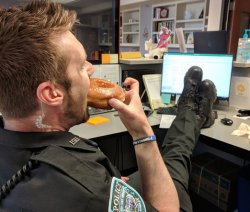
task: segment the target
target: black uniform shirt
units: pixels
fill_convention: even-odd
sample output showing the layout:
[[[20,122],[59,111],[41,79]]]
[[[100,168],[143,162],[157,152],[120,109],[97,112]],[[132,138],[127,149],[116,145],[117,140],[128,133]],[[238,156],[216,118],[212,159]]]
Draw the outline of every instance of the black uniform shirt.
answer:
[[[0,211],[100,211],[121,211],[122,208],[128,211],[145,211],[145,206],[143,201],[135,190],[121,181],[119,171],[112,165],[108,159],[98,148],[94,142],[83,139],[68,132],[18,132],[5,130],[0,127],[0,187],[4,184],[19,170],[26,164],[31,157],[38,159],[38,166],[34,167],[20,182],[16,184],[0,203]],[[150,205],[147,205],[148,210],[153,210]],[[40,156],[46,160],[39,160]],[[53,163],[57,163],[57,167],[53,166]]]

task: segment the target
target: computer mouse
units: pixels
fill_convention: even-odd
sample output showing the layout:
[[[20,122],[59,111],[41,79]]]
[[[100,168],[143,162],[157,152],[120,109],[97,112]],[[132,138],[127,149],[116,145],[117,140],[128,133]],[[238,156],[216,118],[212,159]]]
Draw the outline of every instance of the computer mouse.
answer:
[[[228,118],[222,118],[221,121],[221,123],[225,125],[230,126],[233,124],[233,120],[232,120]]]

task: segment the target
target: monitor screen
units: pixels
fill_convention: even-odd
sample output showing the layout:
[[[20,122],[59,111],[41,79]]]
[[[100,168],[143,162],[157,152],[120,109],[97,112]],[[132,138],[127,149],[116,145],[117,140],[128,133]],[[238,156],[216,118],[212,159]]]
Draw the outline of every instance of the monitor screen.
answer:
[[[202,53],[221,54],[226,54],[227,52],[227,31],[222,30],[220,31],[202,31],[198,32],[198,31],[193,33],[194,39],[194,53]]]
[[[163,57],[162,81],[161,84],[161,94],[181,94],[184,84],[184,78],[185,74],[190,67],[195,66],[199,66],[203,71],[203,79],[209,79],[213,81],[216,87],[218,99],[229,99],[230,88],[233,56],[229,54],[203,54],[181,53],[165,53]]]

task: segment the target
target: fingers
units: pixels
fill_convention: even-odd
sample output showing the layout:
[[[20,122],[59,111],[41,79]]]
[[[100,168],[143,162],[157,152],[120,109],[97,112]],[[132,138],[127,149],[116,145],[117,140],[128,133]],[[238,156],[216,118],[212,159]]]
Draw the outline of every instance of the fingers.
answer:
[[[138,81],[132,78],[126,78],[125,82],[124,80],[124,86],[129,87],[129,91],[125,91],[126,98],[125,103],[122,102],[114,98],[109,100],[109,102],[110,106],[111,106],[118,111],[121,120],[133,139],[144,137],[153,134],[152,129],[143,110],[142,104],[141,101],[139,94],[139,85]]]
[[[125,182],[129,181],[129,178],[127,177],[121,176],[121,179]]]
[[[120,112],[128,112],[127,104],[128,105],[129,105],[131,101],[132,96],[139,93],[139,84],[137,80],[129,77],[127,77],[124,82],[124,86],[128,87],[130,89],[125,91],[125,104],[118,100],[113,98],[109,100],[109,105],[115,109]]]
[[[123,112],[125,109],[126,105],[124,103],[117,99],[113,98],[111,99],[109,99],[109,105],[115,109],[115,110]]]
[[[123,84],[127,87],[128,87],[132,90],[133,90],[138,93],[139,93],[139,83],[136,79],[129,77],[127,77],[124,82]]]

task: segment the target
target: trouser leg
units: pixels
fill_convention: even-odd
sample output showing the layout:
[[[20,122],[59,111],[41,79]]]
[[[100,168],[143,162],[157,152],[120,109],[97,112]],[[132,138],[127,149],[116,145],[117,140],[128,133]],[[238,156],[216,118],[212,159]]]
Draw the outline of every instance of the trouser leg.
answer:
[[[200,132],[200,130],[198,126],[195,112],[188,110],[181,111],[173,122],[167,133],[162,146],[162,151],[161,149],[163,159],[174,182],[177,190],[180,202],[181,211],[192,211],[192,204],[189,196],[188,189],[189,176],[191,169],[191,163],[190,159],[198,139]]]
[[[191,165],[190,158],[199,136],[200,130],[198,126],[195,112],[188,110],[184,110],[179,112],[168,131],[165,138],[163,142],[161,151],[163,159],[174,182],[177,190],[180,202],[181,211],[192,211],[192,204],[189,196],[188,189],[189,174],[191,169]],[[128,183],[132,185],[136,190],[141,193],[140,181],[140,177],[138,172],[137,172],[129,176],[130,179]]]

